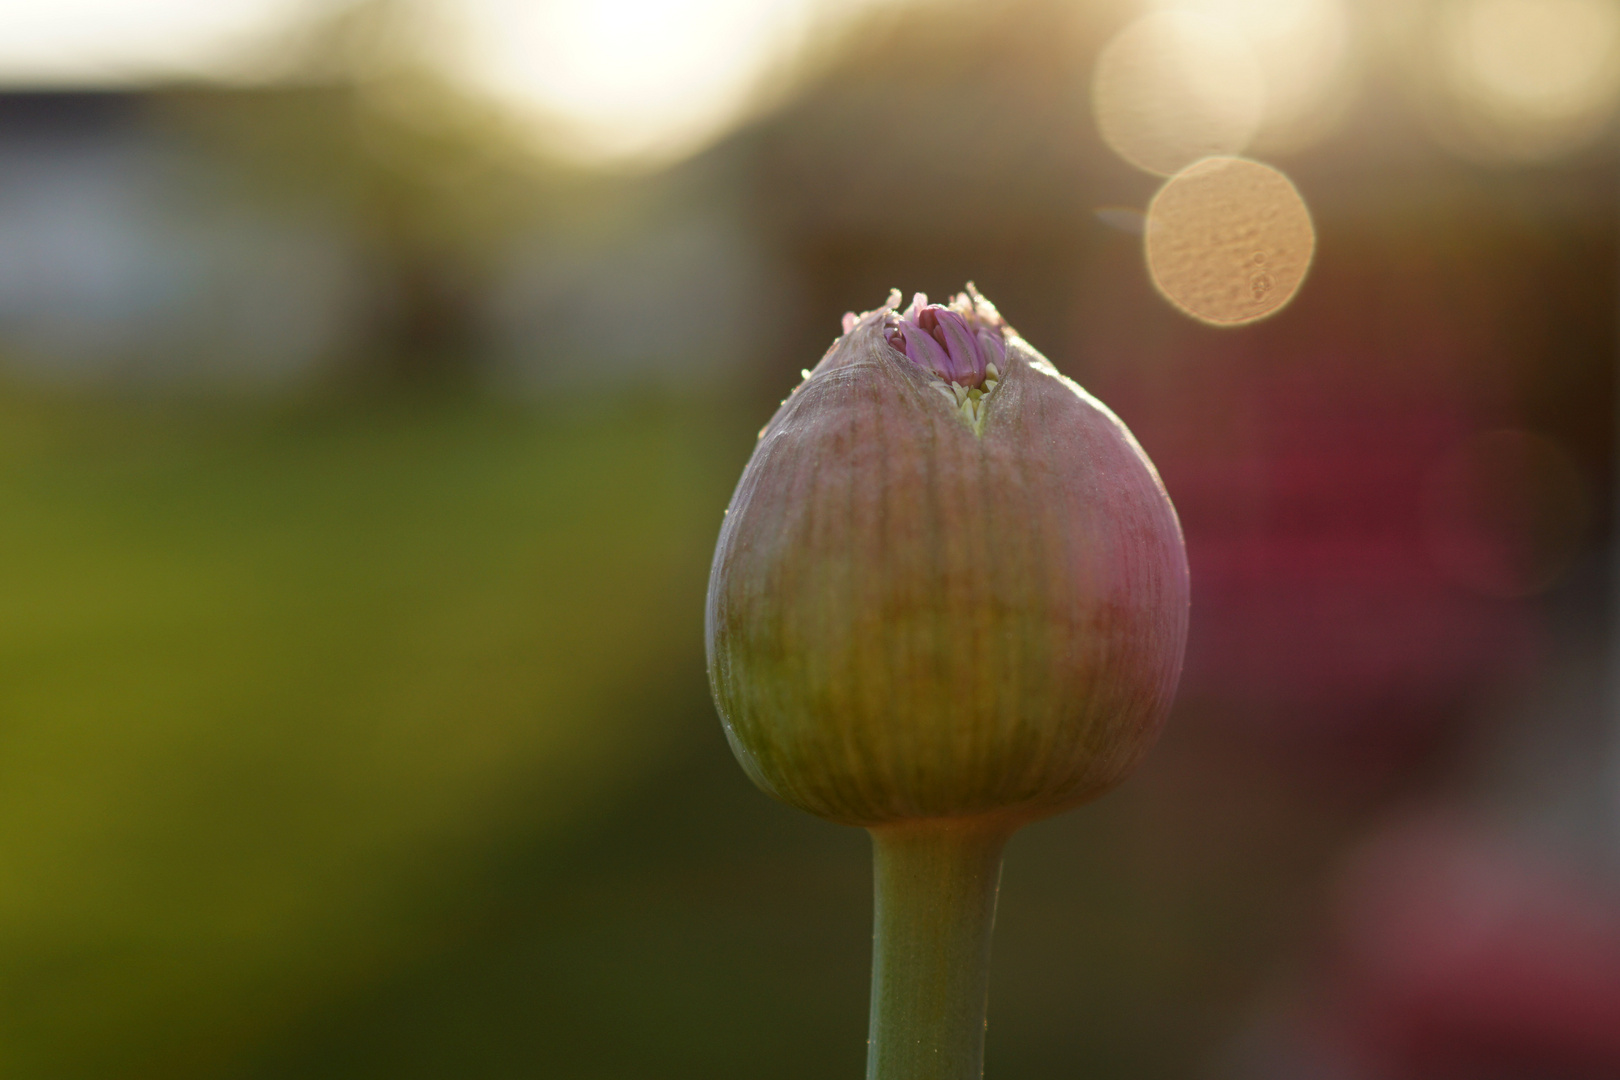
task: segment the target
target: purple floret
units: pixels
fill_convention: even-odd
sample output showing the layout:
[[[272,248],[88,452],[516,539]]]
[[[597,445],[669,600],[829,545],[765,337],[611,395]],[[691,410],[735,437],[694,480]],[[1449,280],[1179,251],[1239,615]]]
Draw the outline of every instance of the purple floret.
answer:
[[[989,364],[1004,365],[1006,356],[1003,325],[993,310],[982,311],[965,295],[960,296],[950,305],[929,304],[925,295],[919,292],[905,312],[889,315],[886,326],[888,342],[915,363],[946,381],[972,388],[983,386]]]

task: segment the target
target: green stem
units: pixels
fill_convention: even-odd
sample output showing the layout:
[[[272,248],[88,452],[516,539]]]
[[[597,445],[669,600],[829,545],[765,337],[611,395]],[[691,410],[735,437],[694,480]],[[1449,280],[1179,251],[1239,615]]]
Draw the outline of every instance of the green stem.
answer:
[[[982,1074],[990,947],[1003,848],[1011,830],[1004,823],[944,819],[873,828],[875,877],[875,932],[867,1080],[980,1080]]]

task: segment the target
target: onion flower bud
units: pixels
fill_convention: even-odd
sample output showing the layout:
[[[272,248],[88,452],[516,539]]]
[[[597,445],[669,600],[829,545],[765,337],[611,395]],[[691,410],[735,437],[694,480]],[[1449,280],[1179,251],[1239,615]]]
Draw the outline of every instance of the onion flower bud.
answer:
[[[1096,797],[1127,776],[1156,738],[1178,679],[1186,633],[1188,581],[1180,525],[1154,469],[1123,424],[1006,327],[993,307],[975,293],[938,307],[920,296],[902,313],[891,304],[857,318],[765,428],[725,517],[709,585],[707,623],[711,684],[733,748],[748,774],[766,791],[822,817],[867,826],[911,819],[999,814],[1032,819]]]
[[[972,287],[945,306],[919,296],[902,311],[898,291],[876,311],[844,316],[844,332],[766,426],[726,513],[712,568],[705,619],[711,687],[731,746],[748,775],[767,792],[819,816],[872,829],[877,851],[878,919],[869,1076],[889,1080],[979,1076],[990,927],[1003,842],[1021,824],[1097,797],[1125,779],[1157,739],[1179,676],[1187,628],[1188,574],[1179,523],[1155,470],[1123,423],[1026,343]]]

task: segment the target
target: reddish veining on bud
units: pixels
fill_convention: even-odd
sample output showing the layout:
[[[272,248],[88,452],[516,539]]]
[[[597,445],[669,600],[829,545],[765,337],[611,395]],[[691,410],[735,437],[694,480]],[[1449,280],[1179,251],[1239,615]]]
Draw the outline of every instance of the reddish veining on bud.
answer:
[[[938,307],[920,297],[904,310],[897,290],[882,307],[845,319],[846,330],[766,427],[724,518],[706,611],[710,669],[716,700],[738,758],[760,786],[797,806],[836,820],[875,826],[929,819],[1030,820],[1093,798],[1123,779],[1157,738],[1179,674],[1187,620],[1187,562],[1174,510],[1151,464],[1117,416],[1060,373],[971,290]]]
[[[766,791],[813,814],[873,829],[877,891],[868,1077],[977,1080],[981,1075],[989,949],[1002,843],[1020,825],[1095,798],[1123,780],[1152,745],[1169,710],[1186,638],[1188,582],[1184,545],[1173,507],[1150,461],[1118,418],[1034,351],[971,286],[944,306],[919,296],[902,312],[898,289],[880,309],[844,317],[843,333],[765,427],[723,520],[706,601],[706,641],[711,687],[732,748],[749,776]]]

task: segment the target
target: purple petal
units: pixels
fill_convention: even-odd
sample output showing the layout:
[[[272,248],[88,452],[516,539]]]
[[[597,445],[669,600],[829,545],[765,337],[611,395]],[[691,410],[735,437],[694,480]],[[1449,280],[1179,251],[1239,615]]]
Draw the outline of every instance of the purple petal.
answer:
[[[981,352],[987,364],[996,364],[999,369],[1004,369],[1006,352],[1004,336],[998,327],[982,327],[975,332]]]
[[[969,284],[969,291],[955,296],[949,305],[928,304],[926,293],[915,293],[909,308],[897,313],[900,291],[892,289],[889,304],[883,311],[882,329],[886,342],[932,375],[963,388],[983,387],[989,363],[1004,369],[1007,361],[1004,325],[995,311]]]
[[[950,362],[949,380],[976,387],[982,383],[985,372],[985,361],[974,335],[967,322],[960,314],[947,308],[935,305],[926,308],[917,321],[944,346]]]
[[[914,362],[942,378],[950,378],[951,361],[944,348],[925,330],[913,323],[906,322],[901,324],[900,328],[904,338],[904,353]]]

